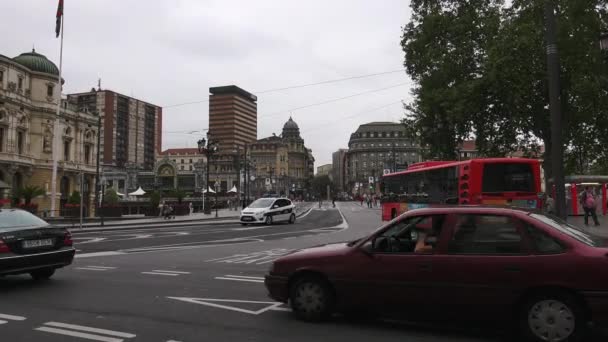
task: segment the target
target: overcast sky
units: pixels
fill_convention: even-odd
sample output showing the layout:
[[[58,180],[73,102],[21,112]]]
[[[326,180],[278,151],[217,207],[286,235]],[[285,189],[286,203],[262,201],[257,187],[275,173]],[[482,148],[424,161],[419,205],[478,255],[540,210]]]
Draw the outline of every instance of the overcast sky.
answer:
[[[102,87],[144,100],[163,107],[163,149],[175,147],[194,147],[203,133],[189,134],[183,132],[206,129],[208,120],[208,102],[176,107],[170,105],[208,99],[208,87],[234,84],[254,94],[265,90],[403,69],[403,54],[400,48],[401,27],[406,24],[410,14],[408,0],[255,0],[65,0],[64,93],[87,91],[102,78]],[[361,124],[373,121],[397,121],[404,115],[399,100],[409,101],[411,82],[404,71],[378,76],[291,90],[258,94],[258,138],[280,133],[291,112],[300,129],[306,145],[313,150],[317,166],[331,162],[331,152],[347,147],[350,134]],[[49,0],[0,1],[0,29],[4,34],[0,53],[12,57],[33,48],[59,64],[59,40],[55,38],[54,29],[57,1]],[[303,109],[296,108],[365,92],[369,93]]]

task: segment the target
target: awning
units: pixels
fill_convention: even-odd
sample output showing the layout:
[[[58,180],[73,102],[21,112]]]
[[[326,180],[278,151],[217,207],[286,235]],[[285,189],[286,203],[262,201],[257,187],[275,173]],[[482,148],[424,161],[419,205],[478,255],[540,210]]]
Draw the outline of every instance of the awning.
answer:
[[[117,195],[123,197],[126,195],[119,192],[116,192]]]
[[[211,193],[215,193],[215,191],[213,189],[209,188],[208,187],[208,191],[206,190],[201,191],[204,193],[210,192]]]
[[[128,194],[131,196],[140,196],[145,194],[146,192],[140,187],[135,191]]]
[[[229,193],[237,193],[238,191],[236,187],[237,186],[233,186],[228,192]]]

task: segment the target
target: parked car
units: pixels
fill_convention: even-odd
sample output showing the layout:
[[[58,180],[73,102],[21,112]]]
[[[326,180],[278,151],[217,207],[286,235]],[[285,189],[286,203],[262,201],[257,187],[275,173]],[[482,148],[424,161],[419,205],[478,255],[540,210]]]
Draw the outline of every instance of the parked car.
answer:
[[[307,321],[318,321],[328,318],[332,313],[359,310],[403,319],[456,321],[462,319],[491,323],[514,323],[526,340],[535,341],[578,341],[583,338],[589,322],[608,322],[608,241],[582,231],[557,218],[522,209],[460,206],[462,207],[428,208],[409,211],[364,238],[346,243],[329,244],[301,250],[285,256],[275,261],[264,281],[271,297],[279,302],[289,302],[296,316]]]
[[[35,279],[48,279],[54,274],[56,269],[66,266],[72,263],[75,254],[71,234],[65,228],[53,228],[45,221],[26,211],[15,209],[0,209],[0,276],[29,273]]]
[[[263,223],[269,225],[273,224],[275,222],[284,221],[292,224],[296,222],[295,206],[288,198],[260,198],[253,202],[249,206],[242,210],[240,217],[240,220],[243,225],[247,225],[249,223]]]

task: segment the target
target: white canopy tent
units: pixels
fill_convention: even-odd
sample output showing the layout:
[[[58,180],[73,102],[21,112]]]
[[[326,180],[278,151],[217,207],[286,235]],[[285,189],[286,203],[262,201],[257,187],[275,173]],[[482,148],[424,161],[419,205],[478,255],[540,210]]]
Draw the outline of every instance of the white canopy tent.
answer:
[[[202,193],[207,193],[207,192],[211,193],[215,193],[215,191],[213,189],[209,188],[207,189],[209,190],[203,190]]]
[[[236,187],[237,186],[233,186],[228,192],[229,193],[237,193],[238,191]]]
[[[140,187],[135,191],[130,193],[129,192],[129,196],[141,196],[147,193]]]

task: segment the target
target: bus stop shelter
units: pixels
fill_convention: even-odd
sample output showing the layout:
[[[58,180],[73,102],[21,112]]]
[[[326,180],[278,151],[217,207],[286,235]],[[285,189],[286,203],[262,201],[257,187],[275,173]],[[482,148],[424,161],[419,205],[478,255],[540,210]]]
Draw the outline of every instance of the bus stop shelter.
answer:
[[[584,215],[584,210],[579,201],[581,195],[587,186],[592,187],[594,194],[600,203],[597,204],[597,211],[603,215],[606,215],[608,210],[607,186],[608,182],[608,176],[596,175],[571,175],[565,177],[566,195],[566,203],[568,215]],[[552,186],[552,192],[554,199],[555,197],[555,186]],[[554,183],[552,179],[550,183]]]

